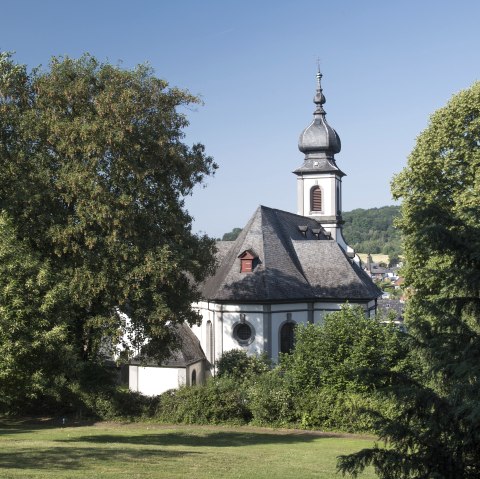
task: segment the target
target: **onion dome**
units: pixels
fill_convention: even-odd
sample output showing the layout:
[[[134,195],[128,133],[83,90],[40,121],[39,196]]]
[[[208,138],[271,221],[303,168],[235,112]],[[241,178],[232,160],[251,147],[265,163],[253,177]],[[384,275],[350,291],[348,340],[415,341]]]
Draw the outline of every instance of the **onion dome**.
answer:
[[[340,138],[336,132],[327,122],[325,118],[326,114],[323,106],[326,101],[321,85],[322,74],[318,70],[317,77],[317,87],[314,102],[316,106],[313,122],[301,133],[298,146],[300,151],[306,154],[306,159],[310,158],[331,157],[335,154],[340,152],[341,148]]]

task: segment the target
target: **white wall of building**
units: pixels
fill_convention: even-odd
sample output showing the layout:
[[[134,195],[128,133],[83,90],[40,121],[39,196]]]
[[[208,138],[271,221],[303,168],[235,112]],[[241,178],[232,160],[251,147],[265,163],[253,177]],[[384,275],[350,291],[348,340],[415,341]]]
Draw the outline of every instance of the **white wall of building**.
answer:
[[[250,304],[242,305],[219,304],[211,302],[203,302],[196,305],[202,315],[203,321],[201,326],[193,326],[193,331],[200,341],[203,349],[208,358],[208,346],[206,338],[207,322],[211,321],[214,337],[212,343],[213,350],[212,354],[215,360],[219,359],[224,352],[234,349],[245,350],[249,355],[267,353],[274,362],[278,361],[280,345],[280,331],[283,324],[288,321],[292,321],[298,324],[306,324],[310,322],[321,325],[327,313],[340,310],[344,303],[325,302],[307,303],[292,303],[288,304],[282,303],[267,305]],[[234,338],[234,331],[235,325],[242,321],[242,314],[244,321],[254,328],[254,339],[248,344],[241,344]],[[360,304],[367,311],[376,307],[374,300],[367,304]]]
[[[192,374],[195,370],[195,384],[204,384],[206,376],[205,363],[202,359],[185,367],[176,368],[172,367],[147,366],[129,365],[129,389],[150,396],[158,395],[170,389],[175,389],[183,385],[192,385]]]
[[[312,173],[314,174],[305,174],[297,178],[298,213],[300,215],[309,217],[333,216],[337,215],[337,185],[339,189],[339,203],[338,208],[341,212],[341,182],[340,178],[332,173],[318,175],[320,174]],[[311,211],[311,189],[316,186],[319,186],[322,193],[322,212]]]
[[[156,367],[129,365],[129,386],[130,390],[139,392],[148,396],[158,395],[170,389],[177,388],[186,383],[186,372],[185,368],[178,368]]]

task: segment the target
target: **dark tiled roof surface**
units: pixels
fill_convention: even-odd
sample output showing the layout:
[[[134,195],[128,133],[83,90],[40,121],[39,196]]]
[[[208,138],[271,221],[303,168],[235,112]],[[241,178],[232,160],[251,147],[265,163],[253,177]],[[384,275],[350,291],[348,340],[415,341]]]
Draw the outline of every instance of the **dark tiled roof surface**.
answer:
[[[279,210],[260,206],[235,242],[219,242],[219,266],[215,275],[209,278],[202,287],[203,298],[210,300],[235,302],[256,301],[328,300],[366,300],[378,297],[381,293],[362,269],[349,259],[337,243],[321,234],[319,240],[311,231],[320,227],[316,220]],[[246,250],[253,250],[258,256],[252,273],[241,273],[238,255]],[[306,236],[299,230],[298,226],[309,226]]]
[[[306,159],[302,165],[293,172],[298,175],[305,173],[316,173],[320,172],[324,173],[329,172],[333,172],[341,176],[345,176],[345,174],[338,168],[334,159],[325,157],[326,158],[312,159]]]
[[[160,366],[167,367],[184,367],[202,360],[206,360],[205,355],[197,338],[188,325],[182,323],[174,326],[177,339],[179,343],[179,348],[167,359],[162,362]],[[141,362],[139,358],[135,358],[129,364],[143,364],[147,366],[159,366],[159,364],[153,361],[147,359],[146,364]]]

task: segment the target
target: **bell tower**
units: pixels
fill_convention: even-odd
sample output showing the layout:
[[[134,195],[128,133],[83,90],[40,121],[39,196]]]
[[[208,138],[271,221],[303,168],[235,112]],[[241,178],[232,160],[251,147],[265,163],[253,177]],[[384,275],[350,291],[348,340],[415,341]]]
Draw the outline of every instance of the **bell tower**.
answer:
[[[306,127],[300,135],[298,147],[301,152],[305,154],[304,163],[293,172],[297,177],[297,214],[315,219],[337,242],[346,252],[353,252],[352,248],[348,247],[342,235],[342,179],[345,174],[337,167],[334,155],[340,152],[341,148],[340,138],[336,132],[326,121],[326,113],[323,107],[326,101],[321,84],[322,75],[319,69],[317,75],[317,84],[316,93],[313,100],[315,105],[314,118],[310,125]]]

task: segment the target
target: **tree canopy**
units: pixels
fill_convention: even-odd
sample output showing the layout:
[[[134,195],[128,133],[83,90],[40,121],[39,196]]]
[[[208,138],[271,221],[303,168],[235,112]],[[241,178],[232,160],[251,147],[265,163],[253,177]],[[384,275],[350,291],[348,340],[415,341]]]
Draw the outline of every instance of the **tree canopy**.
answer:
[[[78,59],[53,57],[47,69],[38,68],[31,71],[15,62],[9,53],[0,53],[0,209],[4,233],[0,237],[0,252],[11,247],[13,234],[17,245],[14,252],[2,256],[5,262],[2,266],[22,276],[20,292],[30,287],[34,300],[12,313],[15,300],[8,292],[15,278],[3,278],[0,310],[3,328],[11,327],[14,313],[32,328],[50,328],[52,342],[55,330],[60,342],[68,344],[77,360],[92,361],[105,355],[127,333],[134,347],[146,345],[145,352],[160,358],[167,353],[172,336],[166,323],[199,320],[190,303],[200,298],[196,284],[212,271],[214,246],[212,239],[191,233],[191,218],[184,207],[184,197],[217,168],[201,144],[187,145],[183,142],[187,119],[181,110],[200,101],[196,97],[156,77],[150,67],[142,65],[130,70],[99,61],[87,54]],[[48,326],[38,316],[51,311],[56,321]],[[127,328],[123,312],[131,319]]]
[[[393,180],[392,191],[396,199],[402,199],[401,215],[398,224],[403,234],[406,260],[405,283],[409,291],[406,313],[407,325],[415,346],[413,351],[419,367],[415,375],[397,376],[393,393],[397,396],[399,413],[395,420],[378,420],[377,432],[389,445],[385,448],[379,446],[343,458],[340,464],[341,471],[357,474],[368,464],[373,464],[380,478],[480,478],[480,179],[480,83],[476,82],[472,87],[455,95],[445,107],[434,113],[428,127],[419,137],[405,169]]]
[[[235,241],[241,232],[243,228],[235,227],[230,232],[226,233],[224,233],[222,237],[222,241]]]

